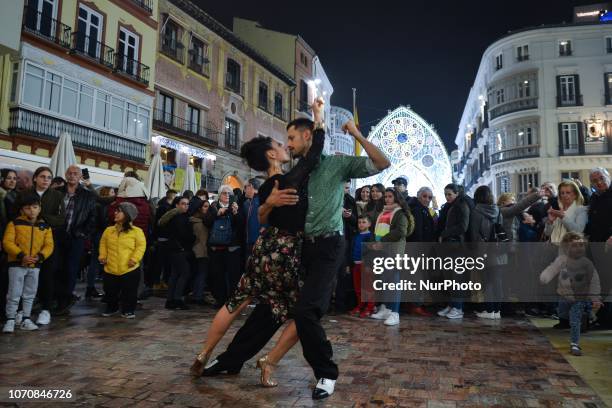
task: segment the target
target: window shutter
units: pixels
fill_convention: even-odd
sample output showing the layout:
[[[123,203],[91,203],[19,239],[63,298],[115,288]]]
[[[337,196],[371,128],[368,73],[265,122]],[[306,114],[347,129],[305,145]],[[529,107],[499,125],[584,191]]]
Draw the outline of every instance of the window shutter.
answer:
[[[604,82],[605,100],[604,105],[606,105],[610,104],[610,88],[609,77],[612,78],[612,74],[606,73],[604,75]]]
[[[579,75],[574,75],[575,87],[575,96],[576,104],[577,106],[581,106],[583,105],[582,100],[582,98],[580,90]]]
[[[558,138],[559,144],[558,142],[559,148],[559,156],[563,156],[564,154],[564,148],[563,129],[563,123],[559,122],[561,123],[558,123]]]
[[[556,78],[557,97],[557,107],[561,106],[562,95],[561,92],[561,76],[558,75]]]
[[[584,155],[585,151],[584,136],[584,130],[585,124],[582,122],[577,122],[578,133],[579,153],[580,155]]]

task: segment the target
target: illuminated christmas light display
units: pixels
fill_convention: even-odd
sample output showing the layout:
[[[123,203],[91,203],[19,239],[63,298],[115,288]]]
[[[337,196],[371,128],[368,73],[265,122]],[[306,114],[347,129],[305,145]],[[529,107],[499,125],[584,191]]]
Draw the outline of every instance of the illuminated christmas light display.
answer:
[[[450,161],[446,150],[435,130],[418,115],[408,107],[401,106],[390,113],[369,133],[368,139],[382,150],[391,161],[391,166],[383,172],[370,178],[358,180],[357,187],[377,183],[381,183],[386,186],[391,186],[391,181],[398,177],[406,177],[408,191],[411,196],[415,195],[419,188],[426,186],[431,188],[440,205],[444,202],[444,186],[452,182],[452,173]]]

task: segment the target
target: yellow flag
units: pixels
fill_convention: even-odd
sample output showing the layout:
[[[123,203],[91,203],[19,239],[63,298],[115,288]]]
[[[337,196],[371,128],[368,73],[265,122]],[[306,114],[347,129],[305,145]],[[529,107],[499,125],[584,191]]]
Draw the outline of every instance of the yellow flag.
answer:
[[[355,141],[355,156],[360,156],[362,147],[360,143],[356,140]],[[355,105],[354,107],[354,111],[353,113],[355,125],[359,128],[359,123],[357,107]]]

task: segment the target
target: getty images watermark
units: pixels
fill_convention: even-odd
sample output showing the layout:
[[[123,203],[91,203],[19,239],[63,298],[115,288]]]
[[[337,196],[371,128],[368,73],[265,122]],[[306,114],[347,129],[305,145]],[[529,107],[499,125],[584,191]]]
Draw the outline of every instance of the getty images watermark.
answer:
[[[587,298],[600,295],[605,299],[611,300],[612,274],[612,246],[608,247],[604,244],[587,243],[580,254],[565,253],[560,246],[548,243],[408,243],[404,244],[375,242],[364,244],[362,248],[361,281],[361,301],[386,302],[443,302],[449,300],[475,302],[553,302],[558,301],[560,292],[577,299]]]
[[[405,254],[397,254],[393,257],[378,256],[372,258],[372,273],[379,276],[387,272],[393,271],[399,274],[407,273],[413,276],[418,272],[432,272],[436,271],[453,272],[458,275],[462,275],[467,272],[482,271],[486,268],[487,253],[481,256],[475,257],[426,256],[424,253],[416,257]],[[446,291],[450,290],[457,291],[482,291],[482,283],[470,281],[464,282],[446,278],[442,281],[433,281],[429,279],[420,279],[416,280],[400,279],[396,282],[388,282],[382,279],[375,279],[372,283],[372,288],[376,291],[383,291],[387,290],[394,291]]]

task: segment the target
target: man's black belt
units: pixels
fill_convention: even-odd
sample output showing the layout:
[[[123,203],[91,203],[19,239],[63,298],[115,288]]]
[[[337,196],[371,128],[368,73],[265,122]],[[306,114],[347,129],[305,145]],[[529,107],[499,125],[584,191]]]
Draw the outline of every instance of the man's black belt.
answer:
[[[341,236],[344,234],[340,231],[333,231],[335,232],[331,232],[318,235],[310,236],[305,236],[305,240],[309,242],[314,243],[315,241],[329,238],[334,237]]]

